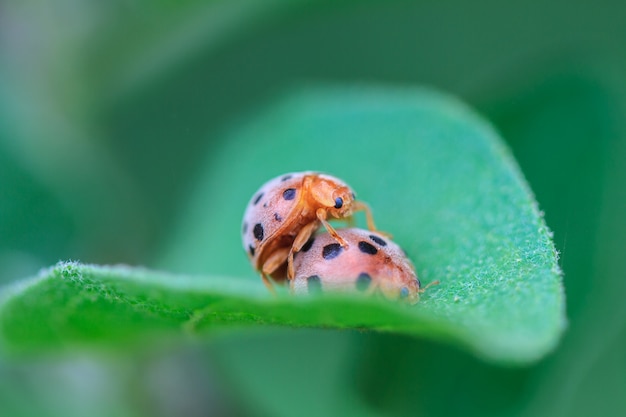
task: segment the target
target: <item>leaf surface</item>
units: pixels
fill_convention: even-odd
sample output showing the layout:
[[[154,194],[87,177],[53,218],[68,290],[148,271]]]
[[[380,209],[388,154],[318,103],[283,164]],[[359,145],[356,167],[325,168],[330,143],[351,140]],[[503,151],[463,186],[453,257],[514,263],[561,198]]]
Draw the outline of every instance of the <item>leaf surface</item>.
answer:
[[[125,267],[100,267],[68,263],[60,264],[33,280],[7,290],[0,308],[2,336],[6,346],[19,350],[73,342],[138,340],[138,336],[168,331],[195,334],[218,328],[263,324],[365,329],[416,335],[460,345],[489,360],[519,364],[538,359],[554,348],[564,327],[564,299],[556,252],[537,205],[512,156],[489,125],[456,100],[429,90],[362,87],[348,88],[318,88],[289,95],[228,132],[206,164],[208,170],[201,175],[194,197],[161,257],[161,269],[182,272],[181,276]],[[320,170],[345,179],[372,208],[379,228],[392,234],[414,262],[422,283],[438,280],[442,283],[429,289],[416,306],[348,295],[296,298],[282,292],[276,298],[267,293],[245,257],[240,240],[241,216],[251,195],[268,179],[289,171]]]

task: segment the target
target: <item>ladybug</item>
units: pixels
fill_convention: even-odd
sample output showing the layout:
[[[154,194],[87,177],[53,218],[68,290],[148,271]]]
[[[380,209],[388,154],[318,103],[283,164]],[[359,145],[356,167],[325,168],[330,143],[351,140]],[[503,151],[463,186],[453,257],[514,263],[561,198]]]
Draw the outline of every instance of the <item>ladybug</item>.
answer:
[[[290,290],[296,294],[304,294],[322,291],[362,292],[368,294],[381,293],[388,299],[403,299],[412,304],[419,302],[419,294],[425,291],[421,286],[413,265],[401,248],[387,237],[376,232],[355,228],[339,229],[343,239],[348,243],[346,247],[339,245],[331,235],[326,233],[311,237],[294,259],[295,276],[290,282]]]
[[[267,287],[272,291],[272,286],[268,276],[279,282],[294,276],[293,265],[293,258],[322,224],[332,240],[342,247],[347,247],[347,243],[327,221],[333,218],[350,220],[355,211],[365,211],[368,229],[376,230],[370,208],[362,201],[356,201],[354,192],[346,183],[336,177],[316,172],[297,172],[279,176],[265,183],[252,197],[245,211],[242,226],[242,238],[243,246],[254,268],[261,272],[262,278]]]

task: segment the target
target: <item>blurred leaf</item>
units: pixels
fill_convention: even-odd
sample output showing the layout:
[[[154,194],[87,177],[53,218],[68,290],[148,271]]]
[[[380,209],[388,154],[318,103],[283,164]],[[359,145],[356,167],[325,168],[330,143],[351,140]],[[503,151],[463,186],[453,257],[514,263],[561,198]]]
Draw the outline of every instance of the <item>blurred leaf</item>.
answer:
[[[364,363],[370,369],[370,363],[360,361],[361,356],[354,346],[372,346],[371,339],[379,337],[388,340],[388,335],[373,334],[356,331],[333,331],[314,329],[277,329],[245,333],[219,339],[211,343],[210,355],[214,358],[218,369],[224,369],[228,376],[228,383],[237,394],[237,402],[250,416],[292,416],[296,409],[299,417],[318,416],[357,416],[362,417],[388,415],[387,413],[374,409],[355,392],[363,375],[360,369]],[[390,377],[388,387],[396,386],[394,379]],[[408,338],[418,345],[425,341]]]
[[[273,299],[257,279],[175,276],[124,267],[103,267],[61,264],[11,292],[2,306],[2,331],[8,345],[18,350],[74,341],[134,339],[137,335],[181,328],[194,332],[221,326],[260,324],[361,328],[423,336],[458,343],[489,360],[521,363],[537,359],[553,348],[564,325],[564,302],[554,247],[536,205],[513,160],[490,127],[454,100],[432,92],[417,90],[349,89],[321,90],[290,97],[231,136],[213,161],[189,219],[165,262],[182,270],[210,270],[219,276],[254,276],[240,246],[240,215],[249,197],[266,178],[293,170],[317,169],[330,171],[348,180],[373,207],[381,229],[390,231],[416,263],[422,282],[440,279],[442,285],[430,289],[417,307],[348,295],[298,299],[282,295]]]
[[[93,14],[71,0],[57,5],[54,13],[41,12],[47,5],[18,2],[3,3],[0,17],[0,79],[0,164],[10,161],[0,171],[0,191],[3,195],[1,211],[11,215],[2,220],[9,222],[10,233],[0,233],[0,246],[10,247],[6,254],[0,254],[6,261],[0,260],[0,272],[8,274],[43,260],[45,266],[67,257],[87,258],[95,262],[136,261],[145,250],[146,242],[152,240],[146,230],[151,206],[143,202],[140,189],[103,143],[103,131],[95,124],[90,82],[81,70],[80,58],[85,35],[91,26]],[[13,254],[33,261],[12,261]],[[41,265],[29,271],[27,275],[35,274]],[[118,238],[123,232],[127,236],[122,242]],[[23,243],[30,247],[21,254]],[[81,17],[68,19],[68,15]]]
[[[0,283],[26,276],[31,275],[42,267],[58,260],[55,251],[67,253],[71,250],[70,241],[75,232],[75,224],[59,202],[46,187],[18,166],[3,150],[0,145]]]
[[[559,351],[539,368],[521,398],[528,398],[520,415],[587,416],[592,410],[599,415],[624,415],[626,404],[614,390],[625,385],[626,377],[616,353],[626,349],[626,314],[623,301],[626,265],[623,259],[626,224],[624,220],[626,170],[621,162],[626,158],[624,114],[625,102],[623,71],[618,72],[622,78],[617,78],[606,62],[594,61],[591,68],[558,68],[549,73],[538,74],[533,81],[493,103],[487,109],[512,143],[512,147],[546,213],[546,218],[555,233],[555,243],[562,252],[560,263],[566,273],[567,315],[571,323]]]
[[[199,53],[218,48],[233,38],[293,9],[301,8],[311,1],[268,0],[261,2],[250,0],[209,1],[190,0],[182,2],[153,2],[139,1],[134,4],[116,5],[105,7],[107,14],[101,25],[101,31],[94,36],[96,47],[89,51],[90,60],[86,63],[89,72],[95,76],[104,94],[110,95],[141,87],[147,82],[153,81],[169,70]],[[102,5],[93,8],[99,13]]]

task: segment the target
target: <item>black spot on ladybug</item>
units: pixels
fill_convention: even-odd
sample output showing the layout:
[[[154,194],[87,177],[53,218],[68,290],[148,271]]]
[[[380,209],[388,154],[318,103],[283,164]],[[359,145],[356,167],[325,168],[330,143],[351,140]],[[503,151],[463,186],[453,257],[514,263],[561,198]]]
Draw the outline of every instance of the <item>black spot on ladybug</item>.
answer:
[[[280,222],[284,219],[277,213],[274,213],[274,219],[279,222]]]
[[[343,199],[341,197],[337,197],[335,200],[335,204],[334,208],[338,209],[342,208],[343,204]]]
[[[372,279],[370,275],[364,272],[358,276],[358,277],[356,281],[356,289],[359,291],[365,291],[370,286]]]
[[[258,194],[255,198],[253,202],[253,205],[259,204],[257,203],[260,201],[264,194],[263,192],[262,192]]]
[[[360,241],[358,244],[359,250],[364,253],[372,255],[375,255],[378,251],[374,246],[369,243],[364,241]]]
[[[253,246],[251,245],[249,245],[249,251],[251,256],[254,256],[255,254],[255,250]]]
[[[407,287],[402,287],[400,294],[400,298],[402,298],[403,299],[408,297],[409,293],[409,291]]]
[[[332,243],[334,244],[329,244],[323,247],[322,255],[324,259],[329,260],[336,258],[342,251],[343,250],[342,246],[338,243]]]
[[[322,288],[321,285],[321,281],[319,276],[317,275],[312,275],[307,278],[307,286],[308,290],[310,293],[315,292],[320,292]]]
[[[244,234],[246,233],[248,228],[248,224],[244,222],[242,229],[242,233]]]
[[[301,252],[305,252],[309,251],[314,242],[315,238],[313,237],[312,237],[302,246],[301,251]]]
[[[289,188],[283,191],[283,198],[286,200],[293,200],[295,197],[296,193],[296,189],[294,188]]]
[[[282,177],[281,180],[283,182],[288,180],[292,178],[292,175],[286,175]]]
[[[263,226],[259,223],[257,223],[254,227],[253,232],[254,236],[257,240],[262,241],[264,236],[264,231]]]
[[[374,241],[376,243],[382,246],[386,246],[387,244],[387,242],[381,238],[377,236],[373,235],[369,235],[370,239]]]

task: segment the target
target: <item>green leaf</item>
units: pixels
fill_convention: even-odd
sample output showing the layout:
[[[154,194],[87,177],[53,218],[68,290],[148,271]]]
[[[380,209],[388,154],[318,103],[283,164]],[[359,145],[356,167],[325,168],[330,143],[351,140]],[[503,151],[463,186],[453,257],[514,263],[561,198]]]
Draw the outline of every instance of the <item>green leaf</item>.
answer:
[[[524,363],[538,359],[555,347],[564,325],[564,299],[555,249],[537,206],[517,166],[491,127],[454,99],[431,91],[410,89],[395,90],[362,87],[342,89],[319,88],[286,97],[263,114],[231,132],[209,159],[207,171],[169,249],[163,250],[162,268],[212,276],[172,275],[131,268],[59,264],[35,280],[9,291],[0,307],[0,324],[6,347],[19,350],[73,342],[141,340],[140,336],[167,331],[195,334],[218,328],[258,324],[366,329],[422,336],[462,346],[489,360],[510,363]],[[351,295],[296,298],[282,292],[276,298],[267,293],[247,261],[239,240],[241,217],[247,201],[262,182],[281,173],[311,169],[329,172],[346,180],[373,209],[379,228],[391,233],[415,263],[422,283],[440,279],[440,286],[431,287],[416,306]]]

